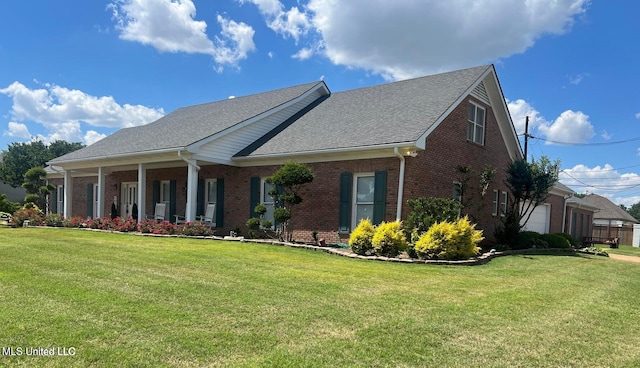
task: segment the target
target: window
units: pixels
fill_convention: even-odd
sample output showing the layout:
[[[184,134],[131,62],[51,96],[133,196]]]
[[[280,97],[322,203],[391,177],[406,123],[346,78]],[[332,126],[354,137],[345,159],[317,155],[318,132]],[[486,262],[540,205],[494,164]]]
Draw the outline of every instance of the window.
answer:
[[[205,194],[204,192],[205,197],[204,199],[205,203],[204,207],[206,212],[207,205],[212,204],[216,204],[217,200],[217,179],[206,179],[205,182]],[[213,216],[212,223],[216,224],[216,212],[215,210]]]
[[[93,211],[93,216],[91,217],[96,218],[103,217],[101,216],[103,215],[98,213],[98,205],[99,189],[98,184],[93,184],[93,206],[92,213]]]
[[[501,211],[500,215],[504,217],[506,215],[507,209],[508,196],[507,192],[504,192],[503,190],[502,194],[501,207]]]
[[[352,228],[355,228],[360,221],[367,218],[373,221],[374,202],[375,182],[375,176],[372,174],[359,174],[354,176],[354,194],[353,211],[354,215]]]
[[[467,138],[468,140],[481,145],[484,145],[485,118],[485,109],[475,104],[470,102],[468,108],[468,134]]]
[[[161,202],[168,203],[170,202],[170,181],[161,181],[160,184],[160,197],[159,201]]]
[[[497,216],[498,212],[499,200],[499,192],[498,190],[494,190],[493,196],[493,200],[492,204],[493,204],[492,214],[493,216]]]
[[[59,185],[58,187],[57,185],[57,214],[62,215],[63,215],[64,211],[64,187],[63,185]]]

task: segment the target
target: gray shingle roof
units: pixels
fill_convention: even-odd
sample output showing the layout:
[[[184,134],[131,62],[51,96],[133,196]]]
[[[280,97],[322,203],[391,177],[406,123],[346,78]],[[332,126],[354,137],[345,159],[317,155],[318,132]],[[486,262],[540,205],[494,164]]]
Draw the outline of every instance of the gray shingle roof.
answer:
[[[186,107],[178,109],[154,122],[143,126],[122,129],[103,139],[82,149],[54,159],[50,163],[96,158],[117,155],[184,147],[199,141],[283,104],[300,96],[321,82],[314,82],[257,94]]]
[[[593,205],[600,208],[600,210],[594,214],[594,219],[616,220],[627,221],[627,222],[640,223],[636,219],[617,205],[608,199],[599,195],[595,194],[589,194],[582,199]]]
[[[240,154],[252,157],[274,154],[298,153],[330,149],[349,148],[416,141],[424,133],[492,66],[487,65],[477,67],[370,87],[333,93],[323,102],[264,144],[251,152],[244,151]]]

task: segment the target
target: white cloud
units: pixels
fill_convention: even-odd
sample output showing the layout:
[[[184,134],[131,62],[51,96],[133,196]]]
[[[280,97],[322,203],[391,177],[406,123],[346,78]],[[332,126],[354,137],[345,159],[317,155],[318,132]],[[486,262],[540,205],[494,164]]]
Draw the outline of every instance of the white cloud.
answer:
[[[601,134],[601,137],[606,140],[610,140],[612,137],[612,135],[605,130],[603,130]]]
[[[640,112],[638,113],[636,113],[635,116],[636,118],[640,119]]]
[[[85,133],[84,137],[84,141],[86,145],[90,145],[104,138],[106,138],[106,134],[99,133],[93,130],[90,130]]]
[[[569,82],[574,85],[577,85],[581,83],[585,78],[589,76],[589,74],[588,73],[584,73],[582,74],[578,74],[574,76],[569,76]]]
[[[640,176],[636,173],[622,173],[609,164],[602,166],[589,167],[581,164],[569,169],[565,169],[560,172],[560,179],[562,183],[569,186],[578,193],[595,193],[607,197],[615,203],[630,206],[636,203],[640,202],[640,196],[635,195],[640,187]]]
[[[255,4],[258,8],[261,14],[265,17],[268,27],[275,32],[284,36],[285,38],[292,37],[297,43],[301,36],[306,35],[311,25],[307,13],[300,11],[298,7],[293,7],[287,11],[284,11],[284,6],[279,0],[238,0],[242,4],[247,2]]]
[[[589,120],[589,116],[579,111],[566,110],[552,122],[547,120],[530,104],[524,100],[520,99],[513,101],[507,101],[509,111],[518,135],[524,134],[526,116],[530,117],[529,129],[529,133],[552,141],[570,143],[587,143],[595,134],[594,128]]]
[[[247,52],[255,48],[252,40],[254,32],[251,27],[243,23],[237,23],[218,15],[217,20],[222,29],[220,35],[215,37],[215,42],[210,39],[207,34],[207,22],[195,20],[196,10],[194,3],[190,0],[116,0],[108,5],[111,10],[121,39],[137,42],[154,47],[159,51],[176,53],[180,52],[211,55],[218,64],[236,66],[239,61],[246,58]]]
[[[296,54],[292,55],[292,58],[303,60],[309,59],[314,53],[312,49],[308,48],[301,48]]]
[[[13,102],[11,112],[14,123],[23,125],[25,129],[13,124],[14,131],[28,130],[26,123],[37,123],[41,125],[49,132],[49,136],[38,136],[44,141],[51,141],[59,139],[71,142],[86,141],[86,138],[93,139],[95,135],[87,135],[82,132],[81,123],[87,124],[95,127],[112,128],[119,128],[143,125],[156,120],[164,115],[164,109],[155,109],[139,105],[119,104],[110,96],[95,97],[78,90],[73,90],[55,85],[47,84],[42,85],[43,88],[31,89],[16,81],[4,89],[0,89],[0,94],[4,94],[12,98]],[[11,131],[12,127],[11,122],[9,126]]]
[[[4,132],[4,135],[16,138],[27,139],[31,139],[32,136],[28,128],[25,124],[13,122],[8,122],[8,130]]]
[[[255,45],[253,39],[255,32],[251,27],[242,22],[238,23],[232,20],[226,19],[218,14],[217,20],[222,28],[221,37],[216,37],[217,45],[216,52],[214,56],[214,60],[221,65],[226,65],[237,66],[238,62],[247,58],[247,54],[255,49]],[[222,71],[218,67],[217,71]]]
[[[347,1],[325,0],[310,0],[307,6],[313,27],[321,35],[325,55],[335,64],[366,69],[393,79],[401,79],[443,70],[471,66],[490,62],[526,51],[541,37],[548,34],[562,35],[571,28],[575,17],[586,12],[589,0],[559,0],[551,2],[546,0],[512,1],[496,0],[472,1],[410,0],[353,0]]]
[[[587,143],[595,134],[594,129],[589,120],[589,116],[579,111],[575,112],[571,110],[566,110],[551,124],[546,123],[538,127],[538,130],[547,137],[547,139],[560,142],[575,143]]]

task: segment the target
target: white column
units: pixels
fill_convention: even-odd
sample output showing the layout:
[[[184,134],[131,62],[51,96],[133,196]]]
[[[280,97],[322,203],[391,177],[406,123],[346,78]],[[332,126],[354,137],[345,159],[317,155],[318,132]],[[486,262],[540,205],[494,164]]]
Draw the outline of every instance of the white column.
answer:
[[[97,183],[98,187],[97,200],[97,205],[96,212],[98,217],[105,217],[105,171],[103,167],[98,167],[98,176]],[[89,199],[92,200],[94,199]]]
[[[64,218],[72,218],[73,189],[73,179],[69,170],[64,170],[64,190],[63,213]]]
[[[197,203],[197,196],[198,174],[198,167],[189,162],[188,166],[187,185],[187,199],[185,215],[186,221],[190,222],[196,220]]]
[[[146,199],[146,168],[144,164],[140,163],[138,166],[138,194],[137,198],[138,214],[138,221],[141,221],[145,219],[145,215],[146,209],[145,211]]]

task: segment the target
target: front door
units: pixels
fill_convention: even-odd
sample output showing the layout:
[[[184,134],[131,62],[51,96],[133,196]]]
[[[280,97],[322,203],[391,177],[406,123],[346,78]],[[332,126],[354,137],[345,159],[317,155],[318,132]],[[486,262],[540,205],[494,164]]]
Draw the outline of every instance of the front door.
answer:
[[[132,216],[132,212],[133,206],[137,200],[137,182],[123,182],[121,186],[121,196],[122,200],[120,213],[120,217],[126,218],[127,217]]]

